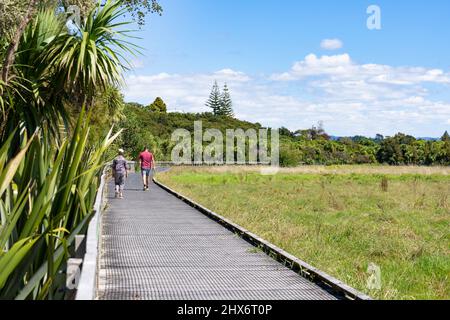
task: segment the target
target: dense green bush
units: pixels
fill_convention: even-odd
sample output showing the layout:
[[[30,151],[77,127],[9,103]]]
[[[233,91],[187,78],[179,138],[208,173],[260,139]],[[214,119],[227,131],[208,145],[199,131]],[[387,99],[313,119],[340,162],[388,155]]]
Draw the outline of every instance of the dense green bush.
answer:
[[[418,140],[413,137],[402,134],[397,134],[396,136],[388,138],[382,141],[379,149],[377,153],[377,160],[381,163],[393,165],[450,165],[450,141],[432,141]]]
[[[185,129],[194,133],[194,121],[202,121],[203,129],[218,129],[225,135],[226,129],[240,128],[244,130],[252,129],[259,130],[261,125],[243,121],[229,117],[223,116],[216,116],[211,113],[167,113],[155,112],[143,106],[136,103],[126,103],[124,110],[124,117],[118,126],[125,129],[120,141],[122,146],[126,151],[128,158],[135,159],[144,146],[148,146],[155,155],[158,160],[170,160],[172,148],[176,144],[171,141],[171,135],[177,129]]]
[[[402,134],[386,138],[379,135],[374,139],[360,136],[333,139],[320,127],[292,132],[285,128],[280,128],[280,162],[281,166],[316,165],[371,164],[380,163],[394,165],[450,165],[450,141],[432,141],[418,140],[413,137]],[[217,116],[211,113],[167,113],[155,112],[136,103],[127,103],[124,109],[124,116],[118,127],[126,128],[123,136],[118,144],[126,150],[129,157],[135,158],[146,144],[155,154],[158,160],[170,160],[171,151],[175,143],[171,141],[171,134],[177,129],[185,129],[193,133],[195,121],[202,121],[203,129],[213,128],[219,130],[225,135],[226,129],[235,129],[240,128],[244,130],[252,129],[259,130],[263,126],[233,118]]]
[[[290,143],[283,142],[280,147],[280,165],[284,167],[294,167],[299,165],[303,160],[303,155],[301,151],[292,144]]]

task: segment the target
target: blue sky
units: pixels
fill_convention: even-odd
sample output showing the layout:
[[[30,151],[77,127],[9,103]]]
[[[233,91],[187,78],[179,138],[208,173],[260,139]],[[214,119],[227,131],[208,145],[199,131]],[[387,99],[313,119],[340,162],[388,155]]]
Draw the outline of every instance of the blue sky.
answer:
[[[126,76],[127,86],[124,91],[126,99],[147,104],[159,95],[167,102],[170,111],[206,111],[204,104],[215,79],[222,85],[226,82],[230,87],[237,117],[275,127],[285,126],[291,129],[307,128],[321,120],[330,134],[343,135],[363,134],[372,136],[378,133],[390,135],[400,131],[419,136],[439,136],[450,127],[450,1],[429,0],[366,1],[362,0],[342,1],[322,0],[310,1],[288,0],[277,1],[259,0],[160,0],[164,10],[163,16],[150,16],[145,27],[136,34],[142,39],[136,42],[144,48],[143,55],[133,59],[136,68]],[[381,7],[382,30],[369,30],[366,25],[368,17],[366,10],[371,3]],[[332,45],[320,46],[327,38]]]

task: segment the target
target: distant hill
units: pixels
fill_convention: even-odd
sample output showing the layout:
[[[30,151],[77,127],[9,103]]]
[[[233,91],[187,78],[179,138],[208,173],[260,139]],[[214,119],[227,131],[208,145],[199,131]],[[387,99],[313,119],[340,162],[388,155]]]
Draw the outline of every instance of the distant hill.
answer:
[[[151,132],[155,136],[165,139],[170,138],[171,134],[177,129],[185,129],[191,132],[194,132],[194,121],[201,121],[202,123],[203,129],[217,129],[224,133],[226,129],[235,129],[239,128],[244,130],[253,129],[258,130],[262,128],[261,124],[248,122],[225,116],[216,116],[211,113],[182,113],[178,112],[168,113],[162,113],[152,112],[145,108],[134,103],[126,105],[124,112],[127,119],[134,119],[139,122],[140,126]]]
[[[434,138],[420,138],[422,141],[400,133],[392,137],[385,137],[384,140],[359,136],[347,137],[329,136],[320,128],[311,127],[311,129],[292,132],[285,128],[280,128],[280,165],[285,166],[297,166],[301,164],[331,165],[348,164],[373,164],[378,163],[396,165],[450,165],[450,141],[444,142]],[[211,113],[181,113],[177,112],[169,113],[153,111],[146,107],[133,103],[127,103],[123,111],[124,117],[118,127],[126,129],[117,142],[117,146],[126,150],[127,156],[133,158],[138,155],[144,146],[148,146],[154,153],[159,160],[170,160],[172,155],[173,147],[178,143],[170,138],[177,129],[185,129],[193,134],[195,121],[201,121],[203,130],[208,129],[217,129],[222,132],[225,141],[225,131],[229,129],[258,130],[264,127],[259,124],[224,116],[216,116]]]
[[[127,103],[123,111],[125,117],[118,126],[125,129],[125,130],[118,143],[121,147],[125,149],[128,156],[134,157],[141,151],[144,146],[149,146],[159,159],[169,160],[172,148],[175,144],[171,139],[172,134],[178,129],[185,129],[192,133],[194,132],[194,121],[201,121],[203,130],[208,129],[217,129],[221,131],[224,137],[227,129],[242,129],[245,131],[249,129],[259,130],[263,127],[258,123],[253,123],[224,116],[216,116],[211,113],[181,113],[177,112],[169,113],[164,113],[154,112],[143,106],[136,103]]]
[[[417,140],[432,141],[439,141],[440,139],[441,138],[424,137],[416,137]],[[334,141],[338,141],[345,137],[337,136],[330,136],[330,139]],[[373,139],[374,141],[374,138],[370,138],[368,139]],[[352,138],[351,136],[350,138]]]
[[[417,140],[432,141],[438,141],[441,139],[439,138],[423,137],[420,137],[416,138]]]

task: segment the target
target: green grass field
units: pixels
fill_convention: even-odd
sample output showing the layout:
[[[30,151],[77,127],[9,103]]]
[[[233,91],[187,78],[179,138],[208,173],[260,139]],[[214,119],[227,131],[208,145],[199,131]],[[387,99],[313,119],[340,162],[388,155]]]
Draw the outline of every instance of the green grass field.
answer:
[[[256,169],[241,168],[175,168],[157,177],[161,181],[212,210],[230,219],[303,260],[377,299],[450,299],[450,177],[448,168],[425,169],[421,168],[398,168],[399,175],[393,167],[306,167],[284,171],[274,176],[261,176]],[[371,262],[381,266],[382,290],[368,290],[366,285],[368,277],[367,268]]]

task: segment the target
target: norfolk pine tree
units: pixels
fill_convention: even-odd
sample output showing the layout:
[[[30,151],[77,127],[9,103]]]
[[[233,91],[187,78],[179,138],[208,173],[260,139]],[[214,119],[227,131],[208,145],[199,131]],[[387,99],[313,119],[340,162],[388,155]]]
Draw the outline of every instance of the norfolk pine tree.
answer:
[[[225,83],[221,99],[221,107],[219,113],[221,115],[230,117],[234,117],[233,109],[232,106],[232,102],[228,87],[226,83]]]
[[[210,94],[209,98],[206,103],[207,107],[211,108],[214,115],[219,115],[220,113],[222,100],[221,98],[221,94],[218,86],[217,81],[215,81]]]

